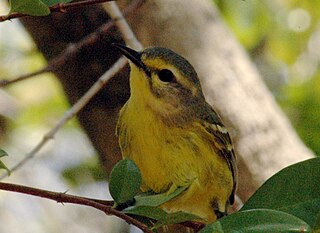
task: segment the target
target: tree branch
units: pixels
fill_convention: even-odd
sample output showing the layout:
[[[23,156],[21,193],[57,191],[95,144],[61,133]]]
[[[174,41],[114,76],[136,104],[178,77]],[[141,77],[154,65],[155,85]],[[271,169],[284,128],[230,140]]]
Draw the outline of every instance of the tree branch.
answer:
[[[27,162],[34,157],[37,152],[51,139],[53,139],[58,130],[62,128],[65,124],[65,123],[76,115],[93,97],[112,77],[126,65],[127,61],[126,59],[122,57],[103,75],[97,80],[94,84],[68,111],[66,111],[62,118],[58,121],[52,129],[44,135],[42,139],[23,159],[10,169],[11,173],[23,166]],[[2,176],[1,175],[0,180],[7,176],[6,174]]]
[[[22,81],[35,76],[48,72],[52,72],[58,69],[69,60],[75,57],[79,51],[94,44],[102,38],[105,37],[111,27],[118,21],[124,21],[123,16],[126,16],[131,13],[138,8],[144,3],[144,0],[138,0],[134,1],[124,9],[122,17],[116,17],[110,20],[106,23],[101,26],[96,30],[82,39],[78,42],[74,44],[71,44],[64,49],[61,54],[54,58],[48,62],[47,66],[37,71],[27,74],[25,74],[11,80],[5,79],[0,80],[0,87],[4,87],[17,82]]]
[[[54,136],[57,132],[59,130],[85,106],[101,89],[109,80],[127,64],[127,60],[123,57],[122,57],[103,75],[99,78],[81,98],[67,111],[65,113],[62,118],[58,121],[52,129],[44,135],[42,139],[25,157],[14,166],[10,169],[11,173],[23,166],[26,163],[35,156],[35,155],[49,140],[54,138]],[[117,17],[113,20],[120,19],[122,20],[122,24],[119,29],[124,36],[124,39],[130,38],[130,41],[124,41],[128,44],[131,44],[142,47],[135,37],[128,24],[124,23],[125,20],[121,12],[117,10],[117,6],[115,3],[111,3],[113,7],[112,8],[118,11],[110,17]],[[7,176],[5,173],[0,179],[1,180]],[[130,36],[126,35],[130,32]],[[112,9],[109,10],[112,11]]]
[[[82,7],[84,6],[96,4],[110,1],[114,1],[112,0],[85,0],[81,1],[68,3],[60,3],[49,7],[49,9],[51,13],[55,12],[66,13],[67,11],[67,9],[74,8]],[[0,22],[7,21],[5,20],[10,20],[15,18],[19,18],[27,16],[31,16],[30,15],[22,13],[16,12],[12,12],[14,13],[10,13],[7,15],[0,16]]]
[[[109,2],[102,5],[104,6],[104,7],[108,13],[115,22],[116,25],[121,33],[123,38],[127,45],[131,46],[134,49],[138,50],[138,51],[143,49],[143,47],[134,34],[131,28],[123,16],[123,15],[117,5],[116,2]]]
[[[134,225],[143,231],[147,233],[153,233],[146,225],[135,219],[127,215],[122,212],[112,208],[113,204],[113,201],[108,201],[88,198],[79,196],[71,195],[64,193],[56,192],[40,189],[30,187],[21,185],[6,183],[0,182],[0,190],[3,190],[30,195],[39,197],[53,200],[59,203],[68,203],[89,206],[102,211],[108,215],[114,215],[124,220],[129,224]]]
[[[4,79],[0,80],[0,87],[4,87],[14,83],[28,79],[44,73],[49,72],[51,71],[51,67],[49,63],[47,66],[42,68],[38,70],[37,71],[22,75],[16,78],[11,80],[7,79]]]
[[[8,183],[0,182],[0,190],[2,190],[34,196],[52,200],[62,204],[67,203],[80,205],[92,207],[102,211],[108,215],[113,215],[118,217],[124,220],[129,224],[134,225],[143,231],[147,233],[152,233],[152,231],[144,224],[130,216],[127,215],[119,210],[113,208],[114,201],[96,199],[85,197],[67,194],[66,192],[56,192],[35,188],[27,186]],[[188,221],[180,224],[181,225],[191,228],[197,231],[201,230],[205,224],[197,222]]]

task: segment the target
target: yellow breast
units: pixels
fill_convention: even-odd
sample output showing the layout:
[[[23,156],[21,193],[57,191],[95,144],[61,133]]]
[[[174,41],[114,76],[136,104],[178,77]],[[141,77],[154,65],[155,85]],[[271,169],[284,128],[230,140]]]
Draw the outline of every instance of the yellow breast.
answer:
[[[210,222],[216,219],[213,209],[213,205],[217,206],[223,211],[228,198],[231,192],[233,183],[231,173],[224,159],[216,155],[212,147],[212,142],[206,138],[205,134],[199,124],[191,122],[183,128],[166,125],[155,113],[144,106],[137,106],[129,101],[121,111],[118,126],[118,133],[123,157],[131,159],[136,163],[142,173],[143,183],[143,191],[150,189],[156,192],[164,192],[173,187],[178,187],[193,183],[186,193],[164,205],[163,208],[168,211],[184,211],[193,213],[198,215]]]

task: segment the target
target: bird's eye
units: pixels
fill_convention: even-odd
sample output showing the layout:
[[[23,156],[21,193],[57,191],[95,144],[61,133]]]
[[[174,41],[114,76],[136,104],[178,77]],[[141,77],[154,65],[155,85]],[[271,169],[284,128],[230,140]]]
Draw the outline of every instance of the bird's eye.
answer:
[[[159,79],[164,82],[170,82],[174,80],[175,79],[174,75],[170,70],[166,69],[163,69],[159,71],[158,74]]]

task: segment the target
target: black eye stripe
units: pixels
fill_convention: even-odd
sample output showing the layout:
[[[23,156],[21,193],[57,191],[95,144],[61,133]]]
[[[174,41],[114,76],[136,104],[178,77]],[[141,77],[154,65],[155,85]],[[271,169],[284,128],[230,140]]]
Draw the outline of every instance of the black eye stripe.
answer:
[[[158,74],[159,79],[164,82],[170,82],[175,81],[175,77],[173,73],[171,73],[173,72],[167,69],[161,69],[163,70],[159,70],[157,74]]]

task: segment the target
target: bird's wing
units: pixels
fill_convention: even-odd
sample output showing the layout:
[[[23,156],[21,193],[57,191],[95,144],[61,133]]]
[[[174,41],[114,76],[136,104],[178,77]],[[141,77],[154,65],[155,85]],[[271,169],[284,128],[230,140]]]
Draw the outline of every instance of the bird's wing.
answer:
[[[207,110],[205,114],[201,114],[202,122],[203,126],[207,132],[213,136],[213,140],[215,149],[217,154],[225,159],[232,174],[234,184],[233,185],[233,190],[230,196],[229,201],[231,205],[234,203],[234,197],[236,189],[237,181],[237,169],[236,160],[231,139],[227,130],[224,126],[220,118],[214,110],[208,105]]]

